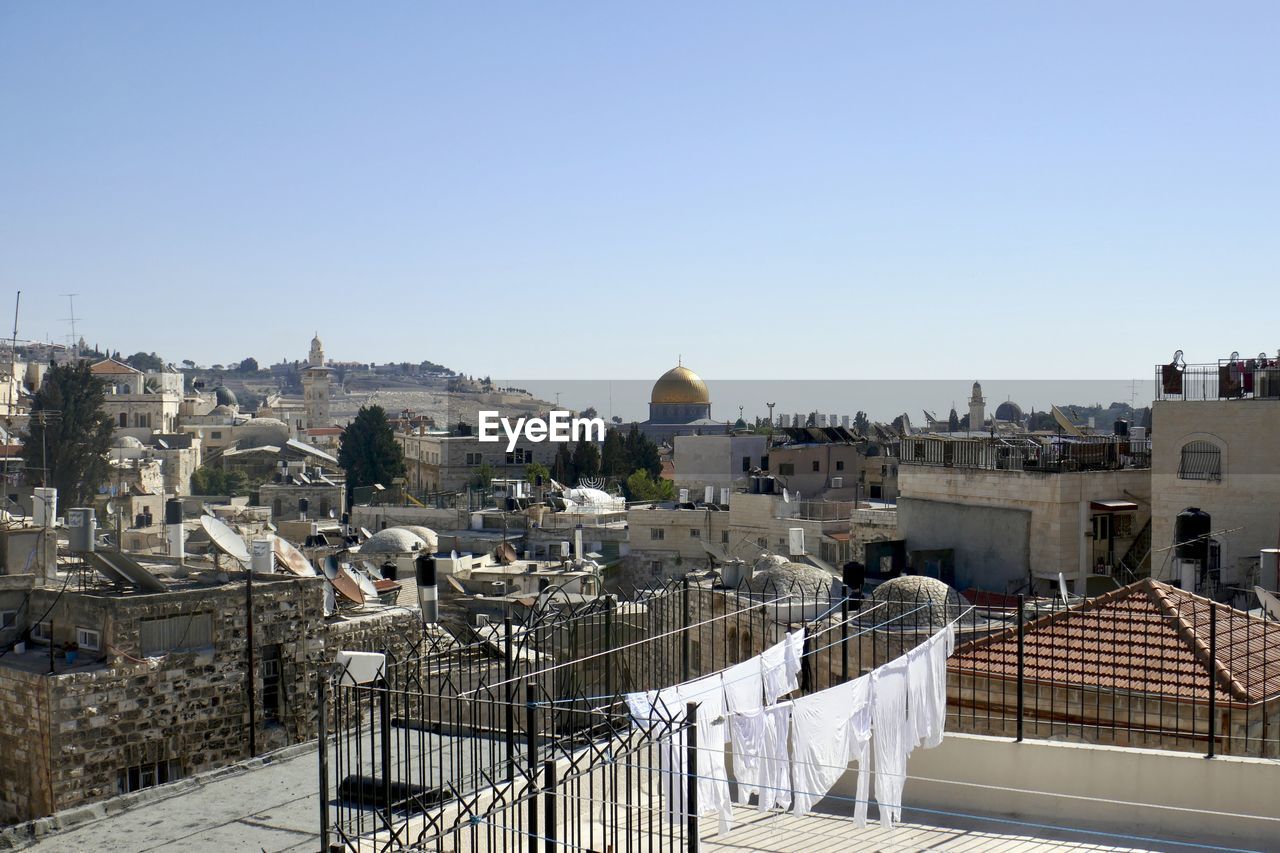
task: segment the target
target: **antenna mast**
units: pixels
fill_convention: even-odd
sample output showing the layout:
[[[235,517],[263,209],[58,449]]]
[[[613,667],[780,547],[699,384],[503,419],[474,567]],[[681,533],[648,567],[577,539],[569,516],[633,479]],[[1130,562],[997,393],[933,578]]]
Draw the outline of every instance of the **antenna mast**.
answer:
[[[21,293],[19,289],[16,296],[15,305],[13,334],[11,345],[10,374],[10,381],[8,397],[8,416],[14,416],[14,396],[17,383],[16,370],[16,345],[18,330],[18,319]]]
[[[74,306],[74,298],[78,293],[63,294],[68,298],[70,312],[70,316],[63,321],[70,323],[71,331],[69,348],[72,352],[73,358],[79,358],[79,352],[78,339],[76,324],[78,319],[75,315]]]

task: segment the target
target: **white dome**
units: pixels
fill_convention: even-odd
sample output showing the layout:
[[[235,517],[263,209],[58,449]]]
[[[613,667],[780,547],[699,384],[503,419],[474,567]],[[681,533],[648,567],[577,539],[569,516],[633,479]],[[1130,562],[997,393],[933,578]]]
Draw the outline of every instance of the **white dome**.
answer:
[[[143,445],[141,441],[135,437],[131,436],[121,436],[114,439],[112,443],[113,448],[141,449]]]
[[[421,537],[406,529],[393,527],[377,532],[361,545],[360,554],[409,554],[421,551],[434,552],[428,550],[428,545]]]
[[[435,554],[438,549],[438,534],[433,530],[425,526],[409,525],[399,525],[394,528],[387,529],[405,530],[420,538],[425,544],[429,553]]]

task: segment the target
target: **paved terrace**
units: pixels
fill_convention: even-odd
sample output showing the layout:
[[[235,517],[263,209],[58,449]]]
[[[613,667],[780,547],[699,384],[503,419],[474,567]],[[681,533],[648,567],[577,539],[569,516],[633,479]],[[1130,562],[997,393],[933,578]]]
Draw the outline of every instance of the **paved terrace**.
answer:
[[[317,757],[314,743],[285,749],[259,760],[69,812],[37,823],[38,840],[23,839],[13,830],[0,837],[0,848],[7,840],[21,848],[45,851],[151,851],[181,848],[186,853],[197,851],[318,851]],[[728,836],[718,836],[714,818],[703,820],[701,849],[710,853],[744,853],[748,851],[821,853],[854,850],[904,851],[931,850],[1019,853],[1027,851],[1191,850],[1187,844],[1141,844],[1109,836],[1038,828],[992,819],[950,817],[903,810],[905,815],[924,822],[908,822],[886,831],[873,821],[860,830],[836,802],[833,812],[797,818],[780,812],[763,814],[749,807],[734,807],[738,824]]]

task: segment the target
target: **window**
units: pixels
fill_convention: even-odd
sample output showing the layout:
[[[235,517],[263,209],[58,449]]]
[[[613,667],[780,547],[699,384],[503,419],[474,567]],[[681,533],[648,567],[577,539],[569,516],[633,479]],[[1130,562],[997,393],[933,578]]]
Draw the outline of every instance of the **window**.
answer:
[[[511,465],[522,465],[534,462],[532,451],[521,448],[517,448],[514,452],[506,454],[506,464]]]
[[[665,529],[661,528],[650,528],[650,536],[651,540],[665,540]]]
[[[478,466],[482,464],[482,454],[478,452],[473,453],[469,452],[465,454],[465,464],[469,466]]]
[[[815,460],[811,463],[813,472],[820,472],[820,460]]]
[[[211,431],[211,439],[218,440],[222,439],[222,434],[220,430]]]
[[[31,628],[31,638],[33,642],[46,643],[50,641],[52,633],[52,627],[50,622],[46,621],[38,623]]]
[[[701,532],[700,528],[690,528],[689,532],[690,538],[701,538]]]
[[[122,428],[127,428],[128,424],[128,417],[127,413],[123,412],[119,416],[119,426]]]
[[[661,560],[650,561],[650,570],[656,573],[661,573],[663,570],[663,564]]]
[[[782,476],[787,476],[794,475],[794,463],[780,463],[778,467],[778,474]]]
[[[1182,447],[1178,477],[1182,479],[1213,480],[1221,480],[1221,454],[1219,448],[1209,441],[1197,440],[1189,442]]]
[[[100,631],[89,629],[81,627],[76,627],[76,643],[81,650],[90,651],[100,651],[101,647]]]
[[[142,655],[157,655],[165,652],[200,648],[212,644],[212,616],[208,613],[193,613],[191,614],[145,619],[141,620],[139,627],[139,638]]]
[[[721,542],[724,544],[728,544],[730,540],[729,532],[727,531],[722,531],[721,538]]]
[[[756,541],[759,548],[767,548],[768,545],[766,537],[758,537]]]
[[[835,467],[837,471],[844,471],[844,460],[836,460]]]
[[[743,473],[751,471],[751,460],[750,456],[742,456],[741,469]]]
[[[176,760],[166,760],[152,763],[146,763],[119,770],[117,775],[118,785],[118,793],[123,794],[175,781],[182,778],[181,766]]]
[[[281,647],[278,643],[263,646],[261,669],[262,687],[263,719],[268,722],[279,721],[283,708],[281,682]]]
[[[17,611],[13,610],[8,610],[4,611],[0,611],[0,629],[5,629],[15,627],[17,622]]]

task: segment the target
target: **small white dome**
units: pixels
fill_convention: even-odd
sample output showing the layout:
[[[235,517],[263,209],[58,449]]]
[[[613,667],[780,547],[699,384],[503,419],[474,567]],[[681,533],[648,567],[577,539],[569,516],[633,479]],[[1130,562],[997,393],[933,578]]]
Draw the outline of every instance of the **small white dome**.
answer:
[[[360,546],[360,554],[410,554],[428,550],[428,545],[421,537],[404,528],[388,528],[376,533]],[[427,552],[432,554],[433,550]]]

